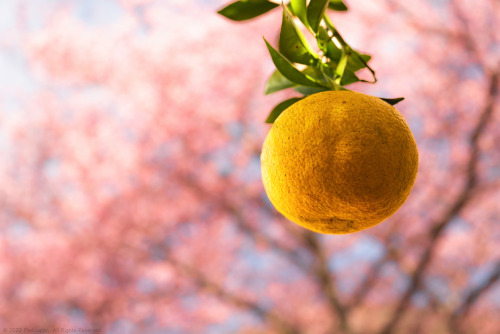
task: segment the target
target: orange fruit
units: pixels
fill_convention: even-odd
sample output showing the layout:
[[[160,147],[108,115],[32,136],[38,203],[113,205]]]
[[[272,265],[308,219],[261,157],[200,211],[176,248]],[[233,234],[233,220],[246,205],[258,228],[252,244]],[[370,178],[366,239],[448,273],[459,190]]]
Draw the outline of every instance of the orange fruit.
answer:
[[[351,91],[327,91],[308,96],[289,107],[276,119],[264,142],[261,157],[262,177],[266,193],[277,210],[290,220],[312,231],[328,234],[344,234],[356,232],[378,224],[386,219],[399,209],[407,199],[415,182],[418,168],[418,152],[416,142],[406,121],[397,109],[379,98]]]

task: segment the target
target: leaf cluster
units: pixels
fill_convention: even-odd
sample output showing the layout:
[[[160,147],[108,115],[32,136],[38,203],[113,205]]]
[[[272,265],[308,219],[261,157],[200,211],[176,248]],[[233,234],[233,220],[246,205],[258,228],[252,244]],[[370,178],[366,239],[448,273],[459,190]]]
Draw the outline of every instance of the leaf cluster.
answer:
[[[267,82],[265,93],[269,94],[285,89],[292,88],[303,96],[289,99],[278,104],[271,112],[266,122],[271,123],[287,108],[296,102],[309,95],[323,91],[334,90],[348,90],[345,86],[358,82],[376,83],[375,71],[368,64],[372,56],[356,51],[347,44],[335,27],[327,14],[327,10],[344,11],[348,9],[343,0],[291,0],[287,5],[281,4],[283,13],[278,48],[275,48],[264,38],[266,44],[276,69]],[[232,20],[239,21],[249,20],[266,13],[281,6],[273,2],[266,0],[238,0],[221,9],[218,13]],[[372,75],[373,79],[369,81],[359,78],[356,72],[366,68]],[[305,36],[304,32],[312,35],[316,42],[316,47],[311,46]],[[394,105],[404,98],[382,99]]]

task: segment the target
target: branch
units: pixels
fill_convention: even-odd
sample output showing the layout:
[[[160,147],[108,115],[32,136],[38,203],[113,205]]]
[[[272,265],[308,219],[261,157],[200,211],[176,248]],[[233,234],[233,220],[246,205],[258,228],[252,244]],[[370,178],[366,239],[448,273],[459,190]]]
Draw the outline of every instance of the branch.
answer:
[[[332,329],[332,333],[351,333],[347,320],[347,310],[340,302],[329,271],[326,254],[325,254],[321,245],[317,239],[315,233],[305,230],[303,234],[304,241],[306,245],[318,261],[315,270],[315,274],[319,284],[324,291],[326,295],[328,303],[333,312],[340,320],[339,328],[340,332],[336,328]]]
[[[236,210],[236,209],[229,206],[224,206],[228,211],[232,213],[236,220],[236,222],[241,231],[254,239],[256,243],[261,242],[265,244],[269,247],[275,252],[280,254],[292,264],[302,271],[306,275],[310,275],[310,270],[306,264],[300,261],[300,254],[294,249],[289,249],[263,232],[258,231],[249,224],[246,221],[242,216],[240,210]],[[291,237],[293,237],[290,231],[287,230]]]
[[[302,271],[306,275],[310,274],[309,269],[305,263],[301,262],[299,257],[294,250],[289,249],[267,234],[258,230],[247,222],[241,213],[241,209],[231,203],[229,199],[224,196],[219,195],[219,198],[215,199],[214,195],[210,193],[196,182],[193,178],[188,175],[178,175],[176,178],[192,189],[200,196],[213,200],[221,209],[229,213],[234,217],[237,227],[244,233],[253,239],[256,243],[261,242],[271,248],[275,252],[280,254],[288,261]],[[254,201],[258,206],[263,206],[262,198],[255,196],[252,197],[247,197],[247,202]],[[298,242],[297,237],[290,228],[284,228],[290,234],[289,238],[292,238]]]
[[[436,222],[430,233],[429,242],[410,280],[409,286],[400,300],[397,306],[393,316],[387,325],[380,333],[384,334],[388,334],[392,333],[409,306],[413,294],[418,291],[424,274],[433,257],[435,249],[442,235],[444,230],[449,224],[453,218],[457,216],[466,205],[470,199],[477,182],[476,168],[478,163],[480,150],[478,144],[479,139],[492,115],[494,108],[494,103],[498,93],[498,80],[499,72],[491,74],[489,82],[489,88],[486,105],[480,115],[479,120],[470,137],[471,152],[466,171],[467,178],[466,183],[458,197],[440,221]]]
[[[379,276],[382,269],[392,258],[388,252],[385,256],[375,263],[373,265],[370,270],[365,277],[356,290],[353,294],[352,300],[349,305],[349,308],[353,308],[361,304],[366,297],[378,281]]]
[[[199,286],[219,298],[237,307],[249,310],[258,316],[263,322],[272,324],[276,332],[282,334],[297,334],[301,332],[274,312],[266,310],[256,303],[226,291],[222,286],[214,282],[209,281],[203,274],[187,264],[181,263],[170,257],[167,257],[170,263],[193,279]],[[303,271],[307,275],[310,273],[306,265],[300,261],[298,256],[292,251],[288,249],[266,234],[256,229],[247,222],[240,212],[227,198],[221,196],[215,202],[225,211],[232,214],[238,227],[245,233],[257,242],[262,242],[269,246],[272,250],[282,255],[289,261]],[[195,190],[198,195],[213,199],[214,195],[210,194],[193,179],[187,175],[179,175],[178,179],[182,181],[186,185]],[[257,198],[253,198],[247,197],[249,201],[253,200],[260,204]],[[292,238],[296,236],[289,235]]]
[[[402,4],[392,0],[388,0],[387,3],[392,12],[395,13],[401,14],[405,17],[405,22],[410,26],[414,28],[418,31],[434,35],[441,36],[447,39],[457,40],[461,40],[465,42],[468,51],[472,51],[474,43],[471,44],[471,40],[470,35],[465,32],[468,28],[468,25],[466,21],[455,3],[451,3],[452,8],[451,9],[462,25],[461,30],[457,32],[446,27],[438,26],[432,26],[422,23],[418,13],[415,13]]]
[[[450,316],[449,321],[449,327],[451,332],[456,333],[460,332],[459,324],[459,320],[464,318],[477,300],[482,295],[498,281],[500,280],[500,260],[496,262],[495,268],[493,272],[488,279],[483,282],[471,290],[467,296],[460,305],[454,310]]]
[[[382,242],[386,245],[386,250],[385,255],[378,260],[371,266],[369,271],[364,276],[364,278],[355,291],[353,292],[351,300],[348,306],[348,310],[354,308],[361,304],[367,296],[375,286],[379,279],[380,273],[385,265],[390,261],[399,259],[400,255],[398,250],[398,246],[391,240],[396,233],[393,227],[389,232]]]
[[[259,317],[264,323],[268,323],[272,325],[276,331],[276,333],[285,334],[300,334],[299,330],[276,314],[263,308],[258,303],[246,299],[231,293],[224,289],[222,285],[216,283],[208,280],[201,272],[192,267],[177,261],[171,257],[168,257],[168,261],[175,267],[189,276],[199,287],[216,296],[220,299],[237,307],[249,310]]]

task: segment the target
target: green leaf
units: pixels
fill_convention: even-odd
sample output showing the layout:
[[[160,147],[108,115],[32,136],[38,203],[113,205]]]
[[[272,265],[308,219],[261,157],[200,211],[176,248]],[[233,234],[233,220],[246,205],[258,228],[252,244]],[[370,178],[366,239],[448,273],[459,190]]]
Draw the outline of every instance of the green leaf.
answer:
[[[294,22],[287,8],[283,5],[283,14],[282,23],[279,41],[279,52],[292,62],[305,64],[309,64],[313,63],[315,59],[318,59],[318,56],[308,43],[302,33]]]
[[[349,57],[349,54],[345,52],[345,50],[344,48],[340,59],[336,67],[335,74],[335,82],[336,84],[340,84],[346,68]]]
[[[312,30],[317,33],[324,14],[329,3],[329,0],[311,0],[307,8],[307,20]]]
[[[270,45],[264,37],[264,40],[271,56],[272,60],[276,67],[281,73],[286,78],[292,82],[306,86],[316,87],[320,86],[314,79],[305,74],[301,72],[287,59]]]
[[[376,74],[374,70],[369,66],[367,62],[371,59],[371,55],[361,54],[357,53],[359,52],[353,51],[355,55],[354,60],[352,63],[348,64],[349,69],[354,71],[355,72],[363,68],[367,68],[370,72],[372,74],[373,80],[371,81],[364,80],[360,80],[360,81],[370,83],[376,83],[377,81]]]
[[[348,68],[347,67],[344,71],[340,84],[341,86],[345,86],[356,82],[361,81],[356,75],[353,71]],[[328,64],[328,68],[325,69],[326,74],[333,78],[334,74],[336,71],[337,67],[336,63],[332,62],[331,62],[329,63]]]
[[[309,27],[309,25],[307,19],[307,11],[306,0],[291,0],[290,4],[292,12],[299,18],[304,25],[304,26]]]
[[[307,96],[310,95],[321,92],[325,91],[329,91],[330,89],[323,87],[312,87],[298,86],[293,89],[297,92]]]
[[[336,63],[338,63],[341,57],[342,53],[342,52],[330,39],[330,41],[327,45],[327,49],[326,56],[330,59]]]
[[[280,103],[276,106],[273,109],[266,120],[266,123],[272,123],[277,119],[280,114],[292,105],[303,98],[304,97],[300,98],[292,98],[284,101]]]
[[[366,54],[361,54],[358,52],[353,50],[353,53],[349,60],[348,65],[347,65],[349,69],[355,72],[361,69],[366,67],[366,63],[371,59],[371,56]]]
[[[328,34],[328,32],[325,28],[320,26],[317,33],[316,38],[317,39],[321,40],[324,43],[330,42],[331,38]]]
[[[320,26],[316,35],[316,37],[317,43],[320,49],[326,54],[327,50],[328,43],[331,41],[331,37],[328,35],[328,31],[324,28]]]
[[[337,11],[347,11],[348,9],[348,8],[344,3],[342,0],[330,0],[330,2],[328,6],[329,9]]]
[[[314,79],[319,85],[328,89],[334,89],[333,72],[329,71],[329,68],[323,64],[321,64],[320,67],[314,66],[308,66],[300,72]]]
[[[399,97],[401,98],[379,98],[382,100],[392,105],[394,105],[404,100],[404,97]]]
[[[273,73],[267,82],[265,90],[265,94],[267,95],[275,92],[295,86],[295,84],[286,78],[277,70],[273,72]]]
[[[271,2],[267,0],[240,0],[230,4],[222,9],[218,11],[218,13],[232,20],[237,21],[242,21],[251,19],[263,14],[279,6],[278,4]]]
[[[346,69],[342,77],[342,79],[340,83],[343,87],[344,86],[357,82],[361,81],[360,80],[352,70]]]
[[[351,50],[351,55],[349,58],[347,65],[347,69],[355,72],[361,69],[366,67],[365,63],[367,63],[371,58],[371,56],[366,54],[361,54],[355,50]],[[327,45],[327,49],[326,56],[334,62],[337,63],[339,62],[342,55],[342,50],[337,47],[331,40]]]

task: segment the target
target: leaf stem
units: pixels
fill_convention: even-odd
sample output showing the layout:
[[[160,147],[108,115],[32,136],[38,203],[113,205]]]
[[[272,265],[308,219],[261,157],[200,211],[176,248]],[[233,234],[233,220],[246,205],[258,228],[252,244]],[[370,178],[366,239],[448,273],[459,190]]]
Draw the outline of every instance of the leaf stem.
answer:
[[[332,39],[335,38],[340,44],[342,48],[342,53],[343,51],[342,57],[344,54],[344,50],[349,53],[351,53],[352,49],[342,37],[331,21],[326,12],[324,15],[324,20],[327,27],[332,33]],[[377,79],[374,71],[361,56],[358,52],[354,52],[355,57],[362,62],[362,63],[370,72],[372,74],[373,80],[371,83],[376,83]],[[342,62],[342,59],[339,61]]]
[[[347,64],[350,54],[347,49],[348,48],[342,48],[342,54],[339,62],[336,68],[335,75],[334,83],[338,85],[341,85],[341,81],[346,68]]]
[[[334,37],[338,40],[342,47],[342,48],[346,47],[350,47],[349,46],[342,37],[333,24],[327,14],[328,13],[325,13],[323,18],[324,18],[325,23],[330,31],[332,32],[333,36]]]

